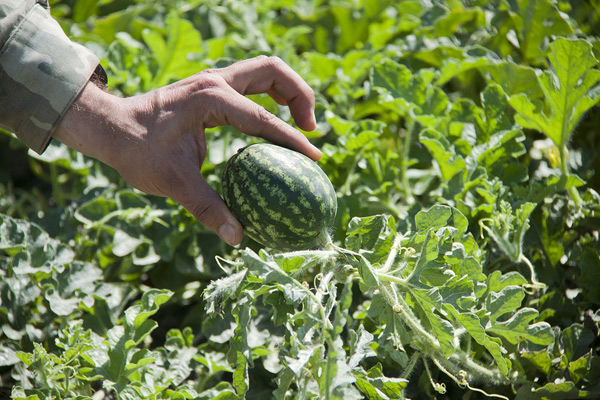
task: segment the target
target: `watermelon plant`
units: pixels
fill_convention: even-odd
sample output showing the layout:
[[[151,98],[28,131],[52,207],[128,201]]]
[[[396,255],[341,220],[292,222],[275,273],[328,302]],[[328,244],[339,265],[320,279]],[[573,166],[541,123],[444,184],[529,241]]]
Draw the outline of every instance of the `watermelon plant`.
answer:
[[[208,153],[201,172],[246,227],[245,240],[236,248],[228,246],[175,202],[134,191],[111,169],[53,142],[42,156],[30,153],[9,134],[0,137],[0,397],[22,400],[255,399],[541,399],[600,398],[600,173],[600,2],[596,0],[221,0],[54,0],[51,11],[69,35],[98,54],[109,75],[110,91],[125,96],[138,94],[206,69],[262,54],[279,56],[302,76],[315,91],[317,130],[304,133],[324,154],[317,164],[224,127],[206,130]],[[289,110],[266,96],[252,95],[251,99],[293,125]]]

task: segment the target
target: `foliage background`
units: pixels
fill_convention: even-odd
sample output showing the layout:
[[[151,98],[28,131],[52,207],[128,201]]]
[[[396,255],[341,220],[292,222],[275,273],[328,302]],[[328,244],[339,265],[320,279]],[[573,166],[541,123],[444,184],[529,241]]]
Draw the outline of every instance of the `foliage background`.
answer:
[[[0,135],[0,378],[4,393],[18,399],[120,398],[124,399],[285,398],[486,398],[485,392],[518,399],[600,398],[598,321],[600,317],[599,157],[600,2],[596,0],[454,0],[320,0],[209,1],[63,0],[51,2],[52,12],[69,36],[94,50],[107,70],[111,92],[124,96],[136,95],[204,70],[262,54],[280,56],[316,90],[318,130],[306,134],[325,152],[320,164],[335,185],[340,206],[329,251],[276,256],[247,240],[238,250],[227,246],[174,202],[132,191],[112,170],[54,143],[40,158],[8,134]],[[217,190],[225,160],[250,140],[228,127],[214,129],[207,135],[209,153],[202,172]],[[290,114],[264,95],[252,98],[287,121]],[[479,363],[496,375],[464,367],[471,362]]]

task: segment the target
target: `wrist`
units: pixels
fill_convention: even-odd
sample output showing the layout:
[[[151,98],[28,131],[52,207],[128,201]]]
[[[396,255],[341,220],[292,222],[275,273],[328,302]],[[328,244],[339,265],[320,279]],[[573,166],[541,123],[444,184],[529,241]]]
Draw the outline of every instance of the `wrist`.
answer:
[[[81,153],[99,160],[113,167],[117,161],[118,152],[122,126],[126,119],[122,117],[125,113],[124,100],[104,91],[94,82],[90,80],[86,85],[63,117],[52,135],[56,140]],[[119,120],[120,124],[114,123]]]

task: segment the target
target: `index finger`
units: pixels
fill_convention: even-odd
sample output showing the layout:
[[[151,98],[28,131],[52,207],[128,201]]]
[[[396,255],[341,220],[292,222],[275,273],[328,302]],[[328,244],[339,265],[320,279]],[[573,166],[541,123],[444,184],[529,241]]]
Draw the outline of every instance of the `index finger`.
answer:
[[[261,106],[230,88],[229,91],[225,91],[219,102],[213,102],[212,123],[216,125],[230,125],[236,129],[248,135],[259,137],[288,148],[301,152],[316,161],[320,158],[322,154],[320,150],[310,143],[304,134],[282,120]]]
[[[310,131],[315,129],[316,123],[314,115],[315,99],[314,92],[306,82],[290,67],[278,57],[259,56],[254,58],[238,62],[222,69],[216,70],[234,90],[243,95],[249,94],[268,93],[280,104],[283,98],[290,109],[291,115],[300,128]]]

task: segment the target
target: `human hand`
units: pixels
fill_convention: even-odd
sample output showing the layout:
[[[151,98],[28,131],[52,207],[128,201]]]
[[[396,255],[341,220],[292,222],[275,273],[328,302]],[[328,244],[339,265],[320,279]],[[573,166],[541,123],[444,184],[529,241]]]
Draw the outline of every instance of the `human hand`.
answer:
[[[267,93],[279,104],[289,106],[292,116],[299,127],[305,130],[313,130],[316,126],[314,115],[314,94],[300,76],[278,58],[262,56],[236,63],[226,68],[207,70],[172,84],[139,96],[120,98],[105,92],[89,82],[53,133],[53,137],[78,151],[102,161],[116,169],[126,181],[134,187],[147,193],[171,198],[181,204],[201,223],[218,234],[223,240],[232,245],[240,244],[243,234],[243,228],[221,199],[200,174],[200,169],[207,153],[205,128],[229,125],[248,135],[259,137],[303,153],[314,160],[318,160],[322,153],[310,143],[303,134],[244,96],[248,94]]]

